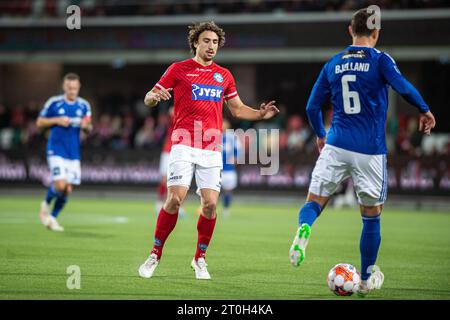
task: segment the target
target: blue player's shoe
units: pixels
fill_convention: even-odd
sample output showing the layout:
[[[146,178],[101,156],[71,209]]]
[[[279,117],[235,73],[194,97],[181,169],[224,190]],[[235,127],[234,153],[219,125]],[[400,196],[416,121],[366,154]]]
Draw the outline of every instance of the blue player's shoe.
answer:
[[[290,249],[289,254],[290,261],[293,266],[298,267],[304,261],[305,257],[306,247],[308,243],[310,236],[311,232],[311,228],[308,224],[304,223],[298,229],[294,238],[292,245]]]

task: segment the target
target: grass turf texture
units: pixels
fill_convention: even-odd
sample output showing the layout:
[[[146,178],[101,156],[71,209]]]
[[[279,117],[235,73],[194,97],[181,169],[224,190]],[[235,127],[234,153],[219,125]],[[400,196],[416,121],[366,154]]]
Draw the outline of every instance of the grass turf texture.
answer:
[[[152,279],[140,279],[137,273],[138,266],[146,259],[151,246],[156,217],[153,203],[147,200],[73,198],[61,214],[60,222],[67,230],[63,233],[48,232],[40,223],[38,217],[40,197],[0,197],[0,299],[361,299],[354,295],[350,297],[336,297],[327,289],[326,276],[331,267],[340,262],[353,264],[359,269],[359,241],[361,222],[357,210],[340,210],[326,209],[313,227],[305,261],[299,269],[289,265],[288,252],[297,224],[298,206],[235,203],[230,219],[218,218],[215,233],[207,254],[212,281],[197,281],[190,267],[197,239],[196,224],[196,199],[192,196],[186,206],[188,218],[179,222],[166,244],[163,258]],[[378,262],[386,276],[382,290],[376,291],[364,299],[450,299],[450,214],[434,212],[410,212],[385,209],[382,218],[382,241]],[[81,290],[68,290],[65,284],[69,276],[65,271],[69,265],[78,265],[81,270]]]

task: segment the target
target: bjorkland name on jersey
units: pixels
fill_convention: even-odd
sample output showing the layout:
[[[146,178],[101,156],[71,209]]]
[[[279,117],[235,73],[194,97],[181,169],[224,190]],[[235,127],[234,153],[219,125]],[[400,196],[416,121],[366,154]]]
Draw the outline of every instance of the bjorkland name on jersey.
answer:
[[[349,71],[357,71],[368,72],[370,67],[370,63],[352,62],[348,62],[343,64],[337,65],[335,67],[335,74],[344,73],[342,72]]]

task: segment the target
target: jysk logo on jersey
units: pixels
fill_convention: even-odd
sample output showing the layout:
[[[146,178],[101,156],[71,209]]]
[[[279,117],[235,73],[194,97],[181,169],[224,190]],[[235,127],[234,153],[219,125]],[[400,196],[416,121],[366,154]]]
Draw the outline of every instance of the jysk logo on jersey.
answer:
[[[218,82],[220,83],[223,82],[223,78],[221,74],[217,72],[217,73],[214,74],[214,79]]]
[[[220,102],[222,95],[223,91],[223,87],[221,86],[217,86],[201,84],[192,84],[192,100],[198,100],[209,101]]]

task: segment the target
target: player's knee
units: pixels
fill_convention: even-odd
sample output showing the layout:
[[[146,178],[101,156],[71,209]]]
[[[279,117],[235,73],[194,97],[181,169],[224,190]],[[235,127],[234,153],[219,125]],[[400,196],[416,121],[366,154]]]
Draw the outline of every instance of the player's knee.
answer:
[[[202,206],[202,211],[206,216],[211,217],[215,214],[216,208],[216,202],[212,200],[204,200]]]
[[[177,210],[181,207],[182,201],[182,200],[181,196],[175,193],[169,193],[166,203],[165,208],[166,206],[166,210],[171,211],[179,211]]]
[[[316,195],[310,192],[309,192],[307,196],[306,202],[314,202],[318,204],[321,208],[323,210],[327,204],[329,200],[329,197],[321,196]]]
[[[66,193],[67,185],[68,184],[64,181],[58,181],[56,182],[55,183],[55,190],[59,193],[63,194]]]
[[[361,206],[361,215],[365,217],[375,217],[380,215],[382,211],[383,206],[381,205],[377,205],[379,206]]]

